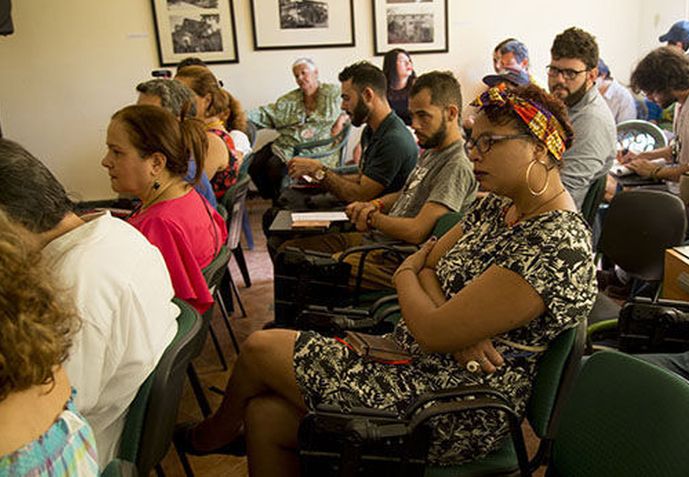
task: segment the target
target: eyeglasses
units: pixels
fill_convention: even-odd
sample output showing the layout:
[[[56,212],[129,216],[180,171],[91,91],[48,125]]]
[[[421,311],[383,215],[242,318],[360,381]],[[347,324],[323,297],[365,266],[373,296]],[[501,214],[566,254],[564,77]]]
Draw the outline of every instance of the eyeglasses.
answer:
[[[590,69],[586,69],[578,71],[571,69],[561,69],[554,66],[550,65],[546,67],[548,76],[554,78],[561,74],[562,74],[563,78],[567,80],[574,80],[579,74],[584,73],[590,71]]]
[[[490,151],[494,144],[504,141],[527,137],[531,137],[531,134],[521,133],[522,134],[506,135],[482,135],[475,139],[471,138],[467,139],[464,144],[464,149],[467,155],[471,155],[475,149],[481,154],[485,154]]]

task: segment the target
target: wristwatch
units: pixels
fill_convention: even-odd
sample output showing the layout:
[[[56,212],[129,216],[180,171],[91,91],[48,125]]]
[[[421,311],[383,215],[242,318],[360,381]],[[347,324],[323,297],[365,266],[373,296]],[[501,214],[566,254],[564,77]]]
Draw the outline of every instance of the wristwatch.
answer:
[[[327,170],[328,169],[324,166],[314,173],[314,179],[318,182],[322,182],[325,178]]]

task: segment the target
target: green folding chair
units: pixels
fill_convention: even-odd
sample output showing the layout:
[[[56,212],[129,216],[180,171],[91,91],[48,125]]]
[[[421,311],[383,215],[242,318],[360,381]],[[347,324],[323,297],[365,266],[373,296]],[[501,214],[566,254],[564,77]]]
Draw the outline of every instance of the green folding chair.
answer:
[[[563,409],[546,475],[550,477],[684,477],[689,475],[689,457],[686,452],[689,439],[689,383],[676,375],[632,356],[614,352],[598,352],[587,360],[574,385],[571,395]]]

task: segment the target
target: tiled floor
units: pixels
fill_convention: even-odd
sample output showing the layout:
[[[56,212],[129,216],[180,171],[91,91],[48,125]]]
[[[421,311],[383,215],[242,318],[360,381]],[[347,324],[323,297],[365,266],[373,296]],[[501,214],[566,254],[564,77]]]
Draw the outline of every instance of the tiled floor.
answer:
[[[231,265],[231,271],[247,313],[247,317],[240,317],[237,309],[232,318],[233,328],[240,342],[255,330],[261,329],[264,324],[273,319],[273,272],[271,263],[266,250],[265,239],[261,229],[261,217],[268,205],[265,201],[254,199],[247,202],[250,215],[255,243],[254,249],[250,251],[245,249],[245,257],[250,271],[252,286],[246,289],[233,259]],[[207,389],[212,386],[224,389],[235,359],[235,354],[226,330],[219,316],[216,316],[213,323],[227,357],[230,370],[223,372],[212,345],[208,343],[200,357],[194,362],[201,380]],[[248,472],[245,458],[219,456],[189,457],[195,475],[201,477],[247,477]],[[186,383],[177,422],[201,419],[201,414],[189,387]],[[162,463],[166,475],[171,477],[184,476],[183,470],[172,446]],[[206,392],[213,409],[221,402],[221,396],[213,392]],[[531,434],[527,439],[527,445],[532,453],[537,443],[536,438]],[[544,472],[538,472],[535,476],[542,476]]]

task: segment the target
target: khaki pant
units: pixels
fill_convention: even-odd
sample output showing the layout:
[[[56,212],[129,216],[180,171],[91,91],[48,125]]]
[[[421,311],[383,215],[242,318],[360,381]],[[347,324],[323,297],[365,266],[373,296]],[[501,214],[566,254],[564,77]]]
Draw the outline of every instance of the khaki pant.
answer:
[[[363,234],[356,232],[349,233],[334,233],[296,239],[287,241],[280,246],[279,250],[283,250],[287,247],[292,247],[331,254],[336,261],[343,252],[353,247],[364,245],[374,245],[378,244],[369,240]],[[368,253],[364,263],[361,287],[365,289],[372,289],[376,290],[393,288],[391,278],[401,261],[398,255],[385,250],[375,250]],[[352,266],[350,278],[350,286],[354,287],[362,253],[356,252],[347,255],[343,260]]]

